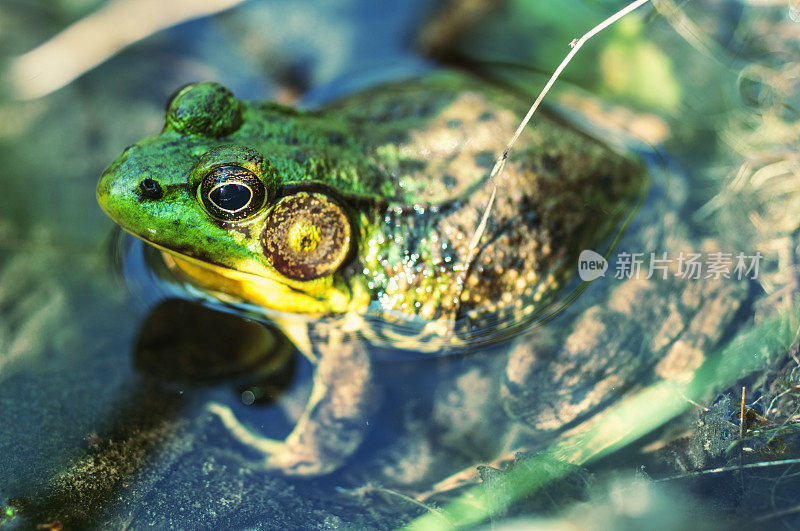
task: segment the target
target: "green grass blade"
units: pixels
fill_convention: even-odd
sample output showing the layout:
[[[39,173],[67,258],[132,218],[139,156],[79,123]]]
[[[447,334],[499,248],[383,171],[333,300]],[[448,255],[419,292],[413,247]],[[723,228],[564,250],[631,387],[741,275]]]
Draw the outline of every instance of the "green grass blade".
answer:
[[[628,445],[687,410],[694,402],[713,396],[784,353],[797,338],[798,307],[789,312],[781,313],[739,334],[727,345],[714,353],[695,371],[678,380],[661,381],[625,399],[562,436],[547,450],[514,466],[507,475],[488,486],[482,485],[475,486],[434,514],[426,514],[409,523],[402,529],[419,530],[459,529],[476,524],[499,512],[515,501],[570,473],[577,466],[586,465]]]

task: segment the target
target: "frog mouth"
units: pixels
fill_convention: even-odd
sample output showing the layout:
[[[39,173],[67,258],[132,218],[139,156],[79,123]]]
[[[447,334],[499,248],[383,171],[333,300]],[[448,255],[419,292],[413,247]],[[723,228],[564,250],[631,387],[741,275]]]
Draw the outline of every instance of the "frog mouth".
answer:
[[[272,310],[296,315],[300,314],[313,318],[342,313],[348,309],[350,297],[337,290],[320,299],[275,280],[197,259],[156,245],[161,251],[165,263],[169,269],[195,286],[212,293],[215,297],[228,302],[244,302]]]
[[[176,277],[224,302],[235,304],[245,303],[283,315],[301,316],[316,318],[341,314],[358,306],[358,297],[354,297],[347,291],[334,287],[318,290],[312,294],[267,277],[211,262],[187,255],[165,247],[123,227],[126,232],[159,250],[165,265]]]

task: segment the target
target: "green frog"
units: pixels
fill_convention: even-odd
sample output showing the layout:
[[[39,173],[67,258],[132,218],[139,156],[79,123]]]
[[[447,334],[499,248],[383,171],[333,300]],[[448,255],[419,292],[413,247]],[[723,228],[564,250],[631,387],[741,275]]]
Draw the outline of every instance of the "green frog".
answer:
[[[310,112],[270,102],[241,101],[219,83],[203,82],[180,88],[168,101],[163,131],[126,149],[103,173],[96,190],[102,210],[127,231],[160,250],[167,265],[182,280],[223,303],[255,313],[278,326],[315,366],[311,398],[291,433],[282,441],[268,439],[240,424],[228,409],[216,405],[212,408],[237,438],[263,453],[265,468],[308,477],[335,471],[358,448],[381,393],[373,375],[372,347],[410,350],[430,356],[473,349],[510,337],[543,319],[580,284],[575,279],[578,252],[589,247],[606,253],[649,186],[645,166],[554,118],[541,115],[524,132],[506,161],[504,173],[495,180],[488,175],[527,106],[518,95],[457,73],[441,72],[360,92]],[[564,353],[542,356],[542,345],[525,339],[510,349],[498,387],[510,414],[537,430],[556,431],[601,404],[645,370],[652,370],[688,331],[692,316],[720,297],[716,287],[701,301],[682,300],[679,319],[675,308],[656,304],[658,324],[674,326],[662,334],[665,342],[645,357],[619,324],[611,331],[610,323],[660,293],[657,280],[624,285],[627,295],[609,295],[604,309],[594,309],[562,344]],[[477,247],[469,246],[494,191],[498,191]],[[715,330],[703,330],[705,339],[719,336]],[[638,322],[637,329],[655,324]]]

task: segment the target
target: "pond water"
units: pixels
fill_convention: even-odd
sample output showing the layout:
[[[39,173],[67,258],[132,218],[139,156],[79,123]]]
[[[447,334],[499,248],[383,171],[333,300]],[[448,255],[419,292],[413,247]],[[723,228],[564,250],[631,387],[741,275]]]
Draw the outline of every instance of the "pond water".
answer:
[[[467,66],[475,73],[532,96],[567,51],[565,44],[626,2],[569,0],[561,10],[546,3],[511,1],[473,15],[481,23],[445,14],[453,7],[432,0],[415,0],[400,8],[362,1],[253,2],[177,24],[135,43],[53,93],[27,101],[16,99],[12,89],[19,84],[6,67],[0,105],[0,528],[60,523],[66,527],[278,528],[397,528],[429,510],[413,499],[461,470],[473,467],[524,446],[541,451],[564,426],[573,427],[621,395],[600,393],[603,386],[621,391],[653,383],[639,365],[672,377],[741,331],[791,306],[796,283],[799,8],[790,2],[759,5],[729,0],[680,7],[662,1],[588,43],[550,98],[550,114],[647,163],[650,183],[638,208],[613,249],[607,241],[595,249],[609,265],[605,277],[583,283],[574,274],[552,305],[515,332],[510,360],[519,370],[507,369],[509,338],[456,349],[447,356],[374,347],[376,380],[381,382],[383,401],[363,420],[367,435],[357,451],[333,474],[299,479],[258,469],[258,454],[234,438],[208,405],[224,406],[243,424],[267,437],[284,438],[292,428],[309,398],[314,369],[285,334],[252,312],[204,301],[201,293],[165,280],[166,272],[159,253],[123,233],[100,210],[94,197],[98,176],[126,147],[161,130],[165,102],[175,88],[196,80],[218,80],[242,99],[272,99],[313,108],[342,95],[436,68],[437,62]],[[697,449],[698,438],[681,439],[681,431],[697,432],[696,417],[720,429],[714,448],[731,443],[730,427],[739,420],[708,418],[739,409],[713,396],[705,397],[710,409],[700,409],[592,469],[583,469],[548,492],[548,500],[530,498],[510,514],[620,525],[620,518],[660,519],[664,528],[714,521],[708,512],[712,503],[728,519],[770,518],[790,503],[791,483],[765,484],[743,477],[713,485],[726,495],[702,498],[706,484],[639,485],[632,472],[647,464],[656,475],[671,476],[683,470],[743,463],[741,454]],[[3,49],[18,56],[102,7],[102,1],[10,3],[0,7]],[[742,383],[751,389],[747,401],[767,420],[793,427],[795,371],[780,364]],[[696,252],[706,268],[716,253],[728,253],[728,279],[675,279],[679,253]],[[626,253],[643,255],[642,282],[624,285]],[[516,376],[527,373],[525,384],[540,390],[532,408],[529,393],[503,401]],[[617,499],[628,491],[652,497],[649,509],[635,513]],[[793,431],[779,441],[785,447],[753,460],[796,458]],[[736,279],[736,257],[764,256],[757,274],[750,268]],[[689,520],[663,517],[663,507],[684,502]],[[518,345],[563,362],[533,363]],[[585,344],[601,353],[584,359],[569,345]],[[645,284],[648,265],[656,276],[669,273],[669,281]],[[427,502],[435,507],[462,492],[437,494]],[[682,333],[670,335],[651,323],[675,323]],[[655,347],[659,336],[686,349]],[[652,270],[654,255],[662,255],[664,268]],[[538,429],[521,429],[512,416]]]

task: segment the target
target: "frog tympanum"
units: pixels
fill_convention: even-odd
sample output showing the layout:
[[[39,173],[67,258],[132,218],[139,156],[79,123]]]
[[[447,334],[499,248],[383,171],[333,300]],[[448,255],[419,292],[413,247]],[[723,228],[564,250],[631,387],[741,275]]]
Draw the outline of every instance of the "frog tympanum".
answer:
[[[218,410],[220,417],[242,441],[264,452],[264,466],[299,476],[333,472],[361,444],[365,423],[379,396],[370,361],[370,347],[380,345],[434,354],[512,334],[536,318],[575,276],[577,255],[584,248],[606,249],[647,186],[645,167],[552,118],[540,114],[517,142],[497,183],[487,176],[525,110],[525,101],[496,87],[452,73],[441,73],[365,91],[309,112],[272,103],[240,101],[222,85],[208,82],[186,86],[170,97],[163,131],[126,149],[104,172],[97,187],[98,201],[107,214],[127,231],[161,250],[165,261],[181,278],[230,305],[244,304],[281,328],[315,366],[313,389],[305,411],[285,441],[268,440],[239,424],[229,411]],[[575,420],[647,367],[651,368],[690,331],[693,311],[699,314],[707,299],[691,301],[692,290],[671,290],[687,316],[671,324],[667,305],[649,305],[652,316],[638,327],[662,325],[664,344],[652,349],[655,355],[635,358],[649,334],[617,333],[609,325],[624,313],[640,311],[652,283],[624,285],[608,298],[608,306],[585,316],[559,354],[537,357],[521,342],[510,351],[503,394],[511,412],[534,428],[553,430]],[[468,259],[469,245],[496,184],[499,189],[474,259]],[[549,394],[533,409],[524,407],[543,389]]]

